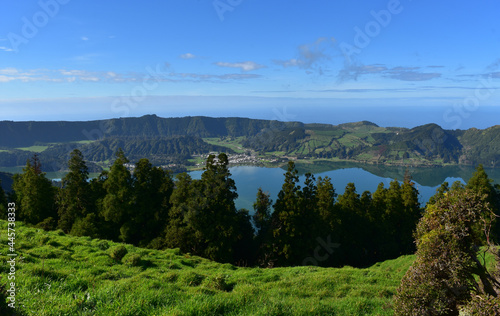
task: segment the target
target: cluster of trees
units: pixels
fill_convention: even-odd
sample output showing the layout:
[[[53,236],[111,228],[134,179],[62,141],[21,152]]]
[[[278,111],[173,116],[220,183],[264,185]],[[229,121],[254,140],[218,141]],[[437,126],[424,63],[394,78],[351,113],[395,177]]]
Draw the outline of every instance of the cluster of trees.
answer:
[[[414,252],[413,232],[423,211],[418,201],[418,192],[408,175],[401,183],[394,179],[387,188],[381,183],[373,194],[367,191],[358,194],[353,183],[348,184],[343,194],[337,195],[329,177],[316,179],[312,174],[306,174],[303,186],[299,185],[298,173],[293,162],[289,162],[282,188],[275,202],[259,188],[252,217],[248,210],[235,208],[235,200],[238,195],[228,167],[228,157],[224,154],[209,156],[201,179],[192,179],[188,173],[178,174],[174,179],[170,173],[153,165],[146,159],[140,159],[132,173],[124,165],[129,162],[121,149],[117,152],[116,159],[109,171],[103,171],[99,177],[89,181],[87,165],[81,152],[75,149],[68,163],[69,172],[62,180],[62,188],[54,187],[41,170],[41,165],[37,155],[28,161],[23,173],[14,177],[12,200],[16,201],[19,219],[45,229],[59,229],[74,235],[109,239],[157,249],[174,248],[221,262],[227,262],[245,265],[276,266],[305,265],[340,266],[345,265],[364,266],[383,260]],[[500,195],[493,186],[481,167],[467,185],[473,190],[488,194],[495,202]],[[440,199],[449,188],[445,183],[430,202]]]
[[[157,137],[153,138],[135,137],[109,137],[83,146],[80,150],[86,153],[86,158],[93,161],[103,161],[112,159],[114,154],[121,148],[130,158],[161,156],[174,157],[180,160],[188,160],[192,155],[201,154],[212,152],[220,152],[228,149],[223,147],[206,143],[201,138],[192,136],[178,136],[176,137]]]
[[[50,166],[50,170],[58,170],[66,164],[67,154],[73,148],[77,148],[84,153],[87,161],[96,162],[112,161],[116,152],[120,149],[123,149],[129,159],[139,160],[142,157],[149,157],[150,162],[156,165],[176,164],[187,165],[189,164],[188,160],[194,155],[207,154],[210,152],[220,152],[225,151],[232,153],[228,148],[207,143],[198,137],[192,136],[156,137],[152,138],[146,137],[126,137],[112,136],[85,144],[77,143],[54,144],[50,145],[47,149],[40,153],[40,157],[44,162],[45,167]],[[0,165],[5,166],[17,166],[21,165],[32,156],[32,152],[14,149],[8,149],[5,151],[0,152]],[[103,170],[94,163],[87,164],[91,172],[99,172]]]
[[[298,185],[299,179],[293,162],[289,162],[288,169],[285,175],[285,181],[271,212],[271,199],[259,189],[257,200],[254,206],[256,212],[254,217],[258,231],[260,258],[267,259],[267,264],[288,265],[317,264],[327,266],[336,266],[345,265],[364,266],[382,260],[413,252],[412,233],[421,212],[418,200],[418,192],[408,176],[401,185],[397,180],[392,181],[388,189],[381,183],[373,194],[367,191],[359,195],[353,183],[349,183],[342,195],[337,195],[329,177],[315,179],[313,175],[308,173],[302,188]]]
[[[482,163],[489,166],[497,167],[500,162],[500,125],[497,125],[484,130],[473,128],[463,131],[455,131],[459,133],[461,142],[464,144],[464,148],[462,157],[463,163],[474,164]]]

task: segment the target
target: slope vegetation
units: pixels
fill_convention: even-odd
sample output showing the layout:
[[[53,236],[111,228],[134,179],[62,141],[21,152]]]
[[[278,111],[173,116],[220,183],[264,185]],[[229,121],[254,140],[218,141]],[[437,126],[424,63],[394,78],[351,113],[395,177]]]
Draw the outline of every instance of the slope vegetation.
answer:
[[[180,253],[177,249],[162,251],[144,249],[103,240],[65,235],[60,231],[47,232],[25,226],[17,221],[15,242],[16,262],[15,282],[16,292],[16,310],[23,315],[235,315],[392,315],[393,297],[402,277],[414,259],[411,255],[377,264],[367,269],[343,268],[296,267],[267,269],[237,267],[227,264],[220,264],[202,258]],[[6,240],[2,238],[0,254],[2,276],[8,275],[10,267],[7,263],[9,251]],[[0,220],[1,236],[7,236],[7,222]],[[7,284],[4,276],[0,283]]]
[[[381,127],[366,121],[336,125],[318,124],[305,124],[298,122],[283,122],[242,118],[219,118],[201,117],[161,118],[154,115],[148,115],[138,118],[125,118],[83,122],[0,122],[0,135],[8,135],[0,139],[0,167],[12,167],[21,166],[35,153],[39,153],[46,166],[46,171],[55,171],[66,168],[61,162],[61,157],[67,155],[75,148],[80,148],[88,160],[106,166],[119,145],[128,157],[145,156],[154,157],[156,165],[173,163],[189,165],[188,161],[195,155],[206,154],[212,151],[222,151],[250,154],[264,158],[273,155],[273,159],[286,157],[314,159],[340,160],[376,164],[405,165],[473,165],[482,164],[488,167],[497,167],[500,162],[500,125],[483,130],[474,129],[464,130],[445,130],[433,123],[413,128]],[[257,159],[246,159],[253,162]]]

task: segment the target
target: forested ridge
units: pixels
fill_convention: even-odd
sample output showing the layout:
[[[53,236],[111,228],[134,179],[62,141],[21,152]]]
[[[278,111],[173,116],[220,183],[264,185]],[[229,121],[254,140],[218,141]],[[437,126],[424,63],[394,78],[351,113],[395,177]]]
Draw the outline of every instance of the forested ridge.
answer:
[[[283,128],[296,125],[301,125],[301,123],[291,123],[243,118],[221,118],[199,117],[165,118],[161,118],[155,115],[148,115],[137,118],[125,118],[91,121],[72,122],[68,121],[38,121],[22,122],[0,121],[0,146],[9,147],[21,147],[30,146],[41,143],[74,142],[84,140],[96,140],[113,136],[148,137],[146,138],[159,137],[188,136],[205,137],[234,136],[233,137],[254,135],[266,128]]]
[[[201,117],[161,118],[154,115],[140,117],[81,122],[18,122],[0,121],[0,167],[22,166],[35,151],[44,159],[44,171],[57,171],[63,169],[71,151],[76,148],[85,153],[92,170],[100,171],[99,166],[108,166],[116,149],[122,147],[127,157],[135,159],[147,156],[155,166],[174,163],[189,167],[189,160],[195,155],[217,152],[231,153],[234,146],[258,156],[292,157],[302,159],[333,159],[375,164],[410,165],[441,165],[445,164],[468,165],[482,164],[486,167],[497,167],[500,160],[500,125],[486,129],[446,130],[435,124],[429,124],[413,128],[381,127],[366,121],[336,125],[320,124],[306,124],[298,122],[284,122],[243,118],[219,118]],[[217,140],[209,143],[207,139]],[[231,140],[232,147],[226,140]]]

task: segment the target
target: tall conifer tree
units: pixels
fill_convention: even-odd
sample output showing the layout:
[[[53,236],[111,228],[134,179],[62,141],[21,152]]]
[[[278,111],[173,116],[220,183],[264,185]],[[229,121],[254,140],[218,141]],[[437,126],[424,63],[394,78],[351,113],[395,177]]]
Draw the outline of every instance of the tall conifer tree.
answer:
[[[167,220],[170,204],[169,200],[173,189],[173,183],[169,173],[158,167],[153,167],[149,160],[144,158],[137,163],[133,174],[133,207],[134,211],[130,214],[126,223],[130,228],[129,242],[136,244],[146,245],[154,238],[158,236],[164,230]]]
[[[299,194],[300,190],[298,174],[294,164],[291,160],[288,164],[288,168],[285,174],[285,180],[281,190],[278,195],[278,198],[273,207],[274,211],[272,217],[272,243],[270,246],[274,255],[278,265],[288,265],[296,260],[297,249],[294,248],[294,240],[297,235],[297,218],[300,211]]]
[[[23,173],[14,175],[14,180],[13,187],[17,201],[16,206],[19,212],[19,219],[31,224],[37,224],[48,218],[57,219],[57,212],[55,206],[55,200],[56,188],[52,186],[52,183],[41,170],[41,163],[36,153],[31,160],[28,160],[25,168],[23,168]]]
[[[131,174],[125,165],[129,161],[125,156],[123,150],[120,149],[116,155],[117,157],[112,166],[106,180],[103,184],[103,189],[105,190],[106,194],[102,202],[102,215],[104,218],[110,225],[111,234],[115,240],[127,241],[130,237],[130,226],[124,225],[127,220],[132,210],[132,179]]]
[[[89,214],[95,212],[93,202],[90,195],[90,186],[88,182],[88,178],[89,172],[84,160],[83,154],[76,148],[71,154],[68,163],[69,172],[62,180],[62,188],[59,192],[57,201],[58,207],[59,219],[58,226],[67,233],[71,232],[73,226],[77,220],[83,220]],[[88,232],[78,230],[78,232],[72,232],[78,235],[87,235],[92,236],[96,231]]]

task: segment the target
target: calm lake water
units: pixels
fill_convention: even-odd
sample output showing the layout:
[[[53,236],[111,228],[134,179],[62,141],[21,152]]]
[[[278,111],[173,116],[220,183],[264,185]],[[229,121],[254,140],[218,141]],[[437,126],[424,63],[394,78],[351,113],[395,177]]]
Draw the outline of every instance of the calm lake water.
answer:
[[[360,195],[367,190],[373,193],[381,181],[387,189],[393,179],[403,180],[406,168],[402,167],[360,164],[347,162],[320,162],[312,164],[297,164],[302,187],[305,178],[304,173],[309,172],[314,174],[316,178],[327,176],[331,178],[337,194],[342,194],[349,181],[355,184],[357,191]],[[261,187],[265,192],[269,192],[274,203],[283,184],[285,169],[279,168],[271,168],[252,166],[237,166],[229,168],[235,181],[239,197],[236,201],[236,208],[245,208],[253,212],[252,206],[255,201],[258,188]],[[445,181],[451,184],[455,181],[467,182],[475,171],[473,167],[464,166],[430,167],[408,168],[419,192],[419,200],[423,206],[435,192],[438,187]],[[500,183],[500,168],[494,169],[485,169],[489,177],[496,183]],[[195,179],[200,179],[203,171],[193,171],[189,174]],[[48,177],[54,179],[61,178],[65,174],[57,173],[47,173]]]
[[[373,193],[381,181],[387,189],[393,179],[404,180],[405,168],[383,166],[352,164],[354,163],[334,163],[328,162],[316,164],[297,164],[302,185],[305,178],[304,173],[309,172],[314,174],[316,178],[327,176],[331,178],[337,194],[342,194],[348,182],[354,182],[358,195],[367,190]],[[274,203],[283,184],[285,170],[281,168],[270,168],[251,166],[237,166],[230,168],[239,196],[236,202],[237,208],[245,208],[253,212],[252,206],[255,200],[258,188],[261,187],[265,191],[269,192]],[[414,168],[408,169],[419,192],[419,199],[423,206],[445,180],[451,185],[455,181],[467,182],[475,170],[471,167],[452,167],[422,168]],[[500,169],[486,169],[488,174],[496,183],[500,183]],[[192,171],[191,176],[195,179],[200,179],[203,171]]]

